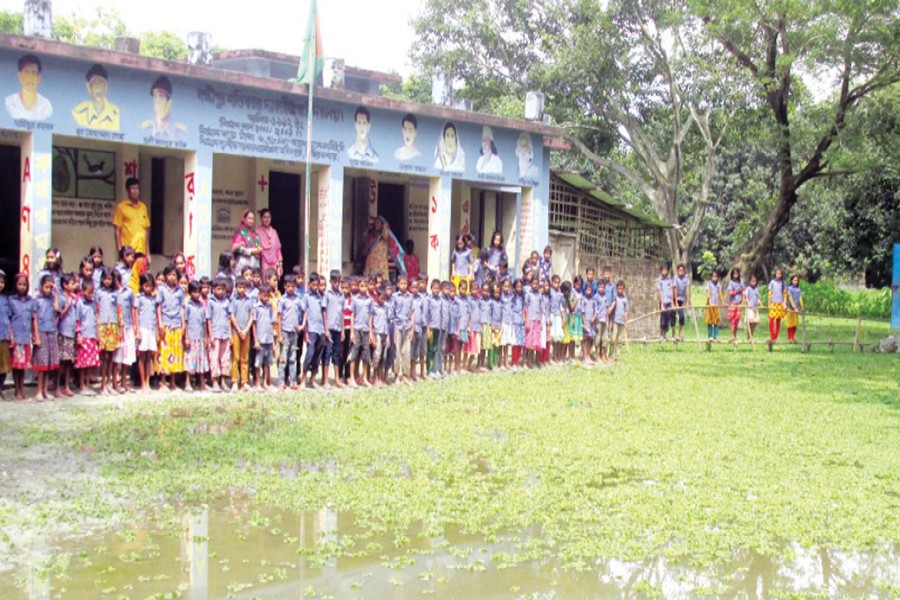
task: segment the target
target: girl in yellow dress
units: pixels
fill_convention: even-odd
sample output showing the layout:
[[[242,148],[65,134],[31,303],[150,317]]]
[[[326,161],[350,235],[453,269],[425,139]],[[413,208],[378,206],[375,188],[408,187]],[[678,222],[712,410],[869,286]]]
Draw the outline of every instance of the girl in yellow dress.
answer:
[[[717,271],[713,271],[711,278],[706,287],[707,304],[705,319],[707,326],[709,340],[717,340],[719,331],[720,315],[720,307],[725,304],[724,299],[719,280],[719,275]]]

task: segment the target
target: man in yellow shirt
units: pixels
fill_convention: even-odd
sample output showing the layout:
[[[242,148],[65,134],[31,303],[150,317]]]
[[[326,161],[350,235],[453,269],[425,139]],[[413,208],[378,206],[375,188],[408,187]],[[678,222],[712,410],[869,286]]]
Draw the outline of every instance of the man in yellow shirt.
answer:
[[[107,95],[109,87],[108,80],[108,73],[105,67],[99,64],[94,64],[86,74],[87,89],[92,98],[77,105],[72,111],[73,117],[79,126],[109,131],[120,131],[120,119],[119,108],[108,100]]]
[[[126,182],[126,189],[129,197],[121,201],[116,206],[113,217],[113,224],[115,228],[115,239],[117,251],[126,245],[134,248],[135,252],[143,254],[149,258],[149,250],[147,242],[147,230],[150,226],[150,222],[147,207],[140,199],[140,183],[138,179],[131,177]]]

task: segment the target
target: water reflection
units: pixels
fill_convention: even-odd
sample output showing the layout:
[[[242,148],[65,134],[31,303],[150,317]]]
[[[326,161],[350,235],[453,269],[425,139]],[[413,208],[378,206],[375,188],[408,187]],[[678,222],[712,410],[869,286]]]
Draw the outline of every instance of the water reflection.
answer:
[[[189,510],[183,517],[182,522],[181,552],[182,570],[188,573],[191,600],[209,600],[209,507],[204,505],[198,509]]]
[[[703,595],[718,598],[762,599],[792,595],[818,594],[832,598],[852,597],[895,598],[900,577],[900,547],[888,545],[879,552],[856,554],[789,547],[790,560],[778,561],[748,552],[737,553],[730,563],[716,567],[695,568],[661,557],[639,562],[598,561],[582,572],[562,569],[554,560],[524,562],[510,567],[506,557],[517,554],[521,542],[542,536],[539,528],[531,528],[517,536],[499,536],[492,542],[438,524],[436,519],[424,522],[401,535],[394,532],[374,536],[351,515],[327,508],[298,514],[258,510],[239,500],[219,510],[202,506],[185,512],[169,529],[137,528],[117,534],[59,542],[38,540],[22,565],[24,577],[8,578],[0,572],[0,598],[27,599],[172,596],[203,600],[226,598],[390,598],[401,600],[430,596],[438,598],[579,598],[588,597],[688,599]],[[65,574],[49,568],[55,558],[68,553],[71,558]]]

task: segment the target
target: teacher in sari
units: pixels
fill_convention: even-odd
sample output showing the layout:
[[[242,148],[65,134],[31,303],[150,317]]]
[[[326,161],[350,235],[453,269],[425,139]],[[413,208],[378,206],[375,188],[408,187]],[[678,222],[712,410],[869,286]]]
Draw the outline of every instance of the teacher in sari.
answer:
[[[282,247],[278,233],[276,229],[272,227],[272,216],[269,208],[264,208],[259,211],[261,224],[256,231],[260,241],[262,251],[261,256],[261,268],[264,278],[269,269],[275,270],[279,281],[283,274],[283,264]]]
[[[381,217],[377,217],[373,224],[366,252],[366,259],[364,271],[365,276],[381,275],[384,281],[393,281],[391,277],[392,271],[396,278],[397,266],[397,253],[394,247],[390,228],[386,220]]]
[[[233,239],[232,250],[235,256],[235,273],[240,274],[245,267],[258,268],[260,265],[260,257],[262,254],[262,249],[260,239],[254,228],[255,224],[255,217],[252,210],[245,210],[242,216],[242,220],[240,225],[234,234]]]

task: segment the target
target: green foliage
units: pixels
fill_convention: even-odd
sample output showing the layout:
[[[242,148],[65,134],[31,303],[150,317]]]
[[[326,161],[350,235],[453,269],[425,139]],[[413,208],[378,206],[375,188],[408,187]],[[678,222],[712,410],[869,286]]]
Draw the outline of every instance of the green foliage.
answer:
[[[54,16],[53,25],[53,36],[56,40],[67,43],[109,49],[115,48],[116,37],[125,37],[129,35],[128,29],[117,10],[98,6],[87,17],[84,13],[78,12],[68,15],[60,15]]]
[[[392,99],[429,104],[432,98],[432,86],[431,81],[428,77],[421,75],[412,75],[399,84],[386,84],[381,86],[380,92],[382,96]]]
[[[174,61],[180,61],[188,58],[188,50],[186,41],[176,34],[166,31],[150,31],[140,34],[141,44],[140,51],[142,55],[154,57]]]
[[[698,267],[698,272],[704,280],[711,278],[713,272],[718,271],[718,262],[715,254],[709,251],[704,251],[702,255],[702,261]]]
[[[837,316],[852,317],[861,317],[875,319],[889,319],[891,314],[891,291],[889,287],[853,292],[841,289],[830,283],[813,283],[801,282],[806,310],[810,312]]]
[[[23,20],[22,13],[19,11],[0,10],[0,33],[19,35],[23,34]]]

